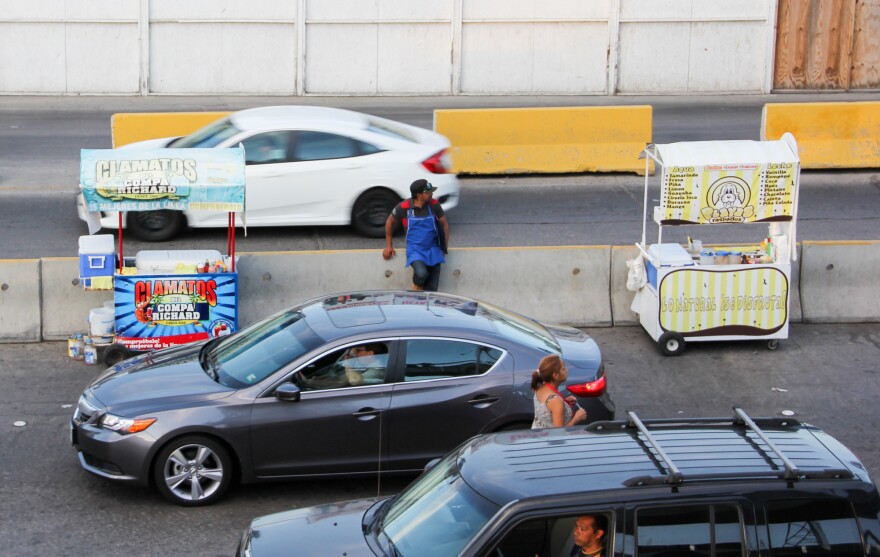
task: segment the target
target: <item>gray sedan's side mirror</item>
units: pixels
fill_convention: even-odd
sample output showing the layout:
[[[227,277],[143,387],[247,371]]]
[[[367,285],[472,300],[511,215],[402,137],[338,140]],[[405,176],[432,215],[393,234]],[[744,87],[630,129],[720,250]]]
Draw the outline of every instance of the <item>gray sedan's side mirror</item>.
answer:
[[[297,386],[291,383],[284,383],[278,387],[275,392],[275,397],[279,400],[289,402],[298,402],[300,399],[301,391]]]

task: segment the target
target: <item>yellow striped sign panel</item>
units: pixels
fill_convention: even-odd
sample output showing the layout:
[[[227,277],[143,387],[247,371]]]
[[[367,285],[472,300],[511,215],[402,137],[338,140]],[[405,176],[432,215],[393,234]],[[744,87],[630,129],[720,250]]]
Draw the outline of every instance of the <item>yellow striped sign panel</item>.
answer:
[[[754,222],[780,220],[791,220],[795,203],[795,183],[798,164],[791,162],[756,164],[725,164],[698,166],[669,166],[663,170],[659,217],[661,224],[710,224]]]
[[[659,287],[659,301],[660,325],[665,330],[678,332],[686,336],[704,336],[727,335],[760,336],[771,334],[779,330],[787,323],[788,315],[789,278],[783,270],[773,267],[757,267],[737,270],[721,270],[681,269],[672,271],[662,277]]]

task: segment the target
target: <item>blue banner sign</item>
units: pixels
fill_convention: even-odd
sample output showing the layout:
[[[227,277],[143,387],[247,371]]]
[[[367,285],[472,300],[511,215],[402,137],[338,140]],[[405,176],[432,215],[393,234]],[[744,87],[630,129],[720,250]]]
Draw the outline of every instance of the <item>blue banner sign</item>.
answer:
[[[197,148],[179,149],[81,149],[80,185],[89,212],[106,211],[141,211],[163,209],[243,212],[245,203],[245,175],[244,148],[239,147],[224,149],[201,149]]]

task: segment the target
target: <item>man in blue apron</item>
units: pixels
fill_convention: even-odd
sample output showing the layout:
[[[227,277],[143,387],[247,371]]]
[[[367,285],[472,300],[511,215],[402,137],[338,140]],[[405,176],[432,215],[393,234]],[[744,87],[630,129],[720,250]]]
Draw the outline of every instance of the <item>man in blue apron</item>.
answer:
[[[387,260],[395,256],[392,240],[393,230],[396,222],[401,222],[406,230],[406,266],[413,266],[413,290],[437,291],[441,266],[448,243],[448,223],[441,205],[432,197],[435,187],[425,179],[420,179],[413,182],[410,187],[412,198],[400,203],[394,208],[386,221],[385,228],[386,245],[382,256]]]

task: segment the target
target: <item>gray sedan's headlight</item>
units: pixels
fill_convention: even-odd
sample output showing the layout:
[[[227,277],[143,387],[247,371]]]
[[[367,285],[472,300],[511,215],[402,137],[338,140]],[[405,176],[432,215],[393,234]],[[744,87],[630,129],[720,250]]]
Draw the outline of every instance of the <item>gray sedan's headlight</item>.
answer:
[[[100,427],[111,430],[123,434],[137,433],[146,429],[156,421],[156,418],[136,419],[123,418],[106,412],[100,419]]]

